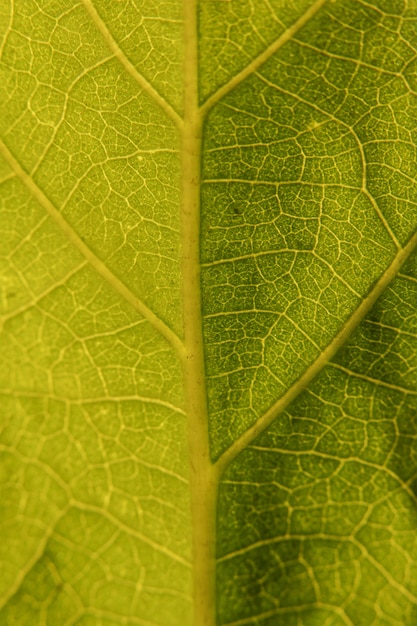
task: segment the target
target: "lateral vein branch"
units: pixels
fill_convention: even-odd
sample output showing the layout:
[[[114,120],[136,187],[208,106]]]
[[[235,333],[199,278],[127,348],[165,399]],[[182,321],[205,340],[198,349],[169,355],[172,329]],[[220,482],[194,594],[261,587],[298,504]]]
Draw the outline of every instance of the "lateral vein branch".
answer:
[[[172,345],[181,361],[184,357],[185,351],[183,342],[173,330],[168,326],[117,277],[105,264],[88,246],[81,238],[26,171],[22,167],[3,141],[0,140],[0,152],[32,195],[46,211],[60,229],[74,245],[100,276],[144,318]]]
[[[293,38],[296,33],[311,20],[328,0],[316,0],[302,16],[279,37],[274,41],[270,45],[242,70],[210,96],[201,107],[201,110],[204,115],[222,98],[226,95],[253,73],[286,43]]]
[[[113,37],[94,6],[92,0],[81,0],[96,27],[102,36],[109,49],[128,73],[139,85],[164,111],[175,123],[179,129],[182,127],[183,120],[171,105],[167,101],[136,68],[127,57]]]
[[[305,371],[303,375],[292,385],[282,397],[278,400],[248,429],[217,459],[215,466],[221,475],[238,454],[250,445],[252,441],[268,427],[311,382],[329,362],[346,342],[360,323],[371,309],[377,300],[396,276],[407,259],[417,246],[417,231],[411,238],[405,247],[399,251],[392,262],[368,294],[346,322],[340,331],[331,342],[316,359]]]

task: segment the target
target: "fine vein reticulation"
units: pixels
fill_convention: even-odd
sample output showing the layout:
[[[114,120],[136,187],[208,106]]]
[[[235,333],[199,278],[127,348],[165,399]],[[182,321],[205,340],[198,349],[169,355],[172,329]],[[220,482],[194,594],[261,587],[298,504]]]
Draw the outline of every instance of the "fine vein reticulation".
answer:
[[[188,406],[191,462],[193,477],[194,575],[195,610],[195,624],[203,626],[214,626],[216,622],[215,612],[216,596],[214,580],[215,571],[216,504],[218,484],[222,475],[237,455],[247,448],[256,437],[266,429],[307,386],[341,348],[393,279],[417,245],[417,235],[413,236],[405,247],[401,248],[390,265],[329,344],[283,396],[279,399],[211,465],[208,438],[207,396],[205,389],[204,354],[201,318],[201,300],[199,271],[200,257],[199,245],[200,220],[201,140],[204,121],[212,107],[253,73],[288,41],[320,10],[326,0],[320,0],[313,4],[299,20],[242,71],[214,93],[204,104],[198,107],[197,34],[195,30],[197,8],[194,2],[186,2],[185,10],[187,50],[186,54],[185,91],[186,112],[184,124],[183,163],[183,227],[185,303],[185,327],[190,337],[189,359],[190,369],[184,371],[189,402]],[[400,247],[394,234],[371,196],[370,200],[396,247]],[[362,183],[362,190],[369,196],[366,183]],[[359,141],[359,146],[362,162],[365,158]]]
[[[60,228],[89,262],[94,269],[141,315],[151,323],[158,331],[178,352],[181,357],[184,352],[183,344],[180,339],[159,317],[125,286],[123,282],[110,270],[102,260],[97,257],[94,253],[82,240],[61,214],[48,199],[32,179],[23,169],[11,153],[5,144],[1,140],[0,145],[0,151],[17,175],[25,184],[33,195],[46,210]]]
[[[216,590],[216,554],[220,566],[286,541],[289,533],[265,538],[252,537],[244,547],[224,547],[217,538],[219,487],[232,490],[243,479],[227,472],[237,464],[238,457],[258,453],[267,458],[269,454],[280,454],[279,434],[268,431],[298,402],[332,360],[335,373],[359,379],[361,384],[379,385],[404,396],[415,396],[416,391],[378,378],[379,361],[362,374],[354,371],[354,364],[362,361],[365,341],[356,348],[351,368],[336,359],[396,278],[408,283],[417,279],[402,272],[417,246],[417,232],[396,230],[374,197],[380,192],[378,185],[369,188],[368,163],[377,162],[375,145],[365,144],[352,122],[331,112],[326,99],[315,102],[315,86],[310,93],[301,83],[312,85],[321,71],[325,75],[327,58],[318,45],[309,45],[302,39],[303,30],[328,4],[328,0],[316,0],[253,60],[217,87],[202,103],[200,95],[198,15],[201,5],[198,0],[183,0],[184,23],[183,112],[181,114],[127,56],[91,0],[80,0],[113,57],[157,109],[161,110],[180,138],[180,175],[183,336],[149,306],[95,253],[23,166],[6,140],[0,142],[1,157],[55,224],[87,262],[78,260],[74,268],[54,284],[56,289],[77,278],[87,265],[172,348],[183,371],[184,410],[172,390],[179,385],[174,376],[170,377],[171,362],[161,347],[153,348],[154,335],[144,337],[150,393],[141,380],[133,392],[124,388],[127,372],[139,365],[135,355],[136,345],[127,334],[133,325],[128,312],[120,313],[122,330],[113,348],[123,347],[130,366],[112,370],[122,393],[106,379],[106,368],[110,369],[106,342],[113,330],[100,330],[99,313],[93,312],[97,362],[102,370],[97,385],[102,385],[91,397],[80,398],[79,389],[67,403],[64,393],[50,393],[49,403],[62,404],[62,421],[74,449],[83,448],[76,440],[77,431],[82,442],[85,423],[109,445],[108,466],[96,470],[97,492],[106,480],[110,484],[120,479],[120,491],[102,496],[93,489],[93,503],[84,502],[81,488],[76,485],[74,496],[58,472],[47,470],[48,477],[58,483],[68,501],[41,537],[38,550],[33,553],[17,576],[6,601],[20,589],[32,569],[42,560],[54,533],[64,533],[67,525],[76,524],[80,534],[100,516],[127,535],[132,534],[143,544],[175,563],[189,570],[189,559],[162,543],[170,533],[164,526],[156,540],[146,534],[167,503],[149,486],[153,484],[153,471],[167,480],[167,489],[181,489],[184,484],[190,491],[192,528],[193,626],[216,626],[223,610]],[[164,425],[187,416],[189,478],[148,459],[139,462],[150,474],[132,471],[129,457],[157,447],[152,434],[162,428],[152,411],[164,411]],[[373,278],[356,278],[354,264],[345,272],[342,261],[349,255],[343,224],[349,222],[352,247],[369,262],[373,253],[360,245],[379,227],[381,260]],[[368,552],[359,534],[372,514],[368,511],[357,521],[351,544],[390,584],[412,604],[417,595],[403,586],[371,551]],[[139,194],[147,192],[156,205],[156,197],[168,214],[172,208],[163,194],[158,196],[160,171],[166,168],[169,187],[171,148],[165,150],[166,162],[144,171],[138,186]],[[126,481],[127,491],[139,481],[156,508],[148,521],[138,498],[133,500],[138,527],[146,530],[132,532],[130,525],[117,515],[131,511],[132,502],[120,496]],[[129,146],[129,132],[124,127],[129,112],[130,96],[125,98],[118,139],[108,141],[123,146],[125,163],[122,165],[131,177],[129,168],[140,171],[143,157]],[[344,606],[330,610],[330,603],[320,599],[320,587],[303,553],[300,560],[312,581],[317,605],[330,619],[353,626]],[[318,69],[301,78],[291,74],[292,64],[300,50],[321,55]],[[228,624],[254,624],[263,619],[285,616],[286,607],[261,608],[254,618],[253,614],[229,621]],[[330,455],[314,444],[315,455],[325,462],[333,463],[331,471],[336,476],[342,473],[338,459],[360,463],[360,454]],[[396,483],[396,474],[391,468],[385,469],[393,491],[401,488],[410,499],[415,499],[411,476]],[[100,155],[90,168],[96,167],[110,185],[118,186],[117,173],[104,169],[105,156]],[[293,341],[297,368],[285,367],[286,357],[271,339],[287,346]],[[326,290],[336,295],[340,289],[340,308],[350,312],[342,320],[326,300]],[[149,241],[161,241],[161,231],[152,230],[156,222],[154,214],[147,215],[147,226],[141,236],[149,236]],[[323,341],[320,333],[321,313],[327,310],[332,326]],[[98,464],[93,450],[78,460],[82,484],[84,465]],[[141,440],[136,431],[138,409],[149,431]],[[94,559],[111,546],[115,536],[106,527],[103,534],[107,536],[105,547],[98,547]],[[272,382],[276,397],[268,398],[263,406],[262,386]],[[373,73],[372,59],[354,66],[351,82],[359,69]],[[254,336],[249,336],[250,322],[256,314],[266,319],[263,327],[254,325]],[[382,333],[396,330],[392,319],[384,324],[370,320]],[[159,130],[160,121],[151,106],[146,124]],[[368,471],[376,471],[382,461],[371,458],[361,461]],[[146,575],[135,581],[132,606],[135,606]],[[88,85],[93,93],[98,85],[114,84],[105,75]],[[22,393],[22,397],[34,403],[43,395],[36,390]],[[237,414],[241,410],[242,422],[223,409],[234,400]],[[107,124],[120,112],[106,101]],[[312,537],[340,540],[320,527]],[[299,355],[299,336],[311,350],[305,358]],[[328,52],[328,59],[350,63],[349,57]],[[171,517],[180,519],[174,500],[166,507]],[[310,450],[303,450],[296,462],[308,464]],[[162,367],[154,374],[154,358],[160,349]],[[167,401],[151,394],[156,394],[158,384],[164,385]],[[123,429],[108,426],[113,421],[124,425],[130,436],[123,439]],[[169,443],[161,444],[160,459],[169,456]],[[278,77],[288,71],[286,88],[277,85]],[[35,302],[46,301],[52,289],[44,289]],[[277,274],[288,286],[280,292],[276,289]],[[321,160],[314,161],[312,144],[318,144]],[[77,428],[72,434],[69,415],[73,409]],[[302,546],[305,536],[300,532],[290,537]],[[59,318],[54,308],[45,309],[54,322]],[[256,467],[247,487],[257,486]],[[348,106],[359,110],[362,105],[359,97]],[[124,243],[135,226],[127,222]],[[223,412],[223,421],[220,427],[212,416]],[[267,242],[267,249],[256,248],[258,238]],[[112,610],[104,608],[98,619],[106,619]],[[63,352],[53,362],[59,373]],[[315,310],[308,308],[315,297],[321,303]],[[308,320],[314,325],[316,334],[309,337]],[[271,361],[285,364],[272,373]],[[52,560],[48,566],[62,585]],[[254,370],[267,372],[259,383]],[[302,220],[297,213],[297,205],[306,209]],[[278,53],[288,47],[288,56],[278,59]],[[126,462],[127,469],[118,474],[118,464]],[[88,353],[92,337],[83,338]],[[326,177],[332,168],[336,173],[329,183]],[[305,280],[315,287],[315,292],[301,284]],[[82,94],[76,104],[84,113]],[[116,206],[123,192],[118,191],[113,200]],[[16,308],[16,316],[24,313],[28,307]],[[415,338],[415,331],[403,331],[405,336]],[[270,446],[258,438],[271,436]],[[365,117],[365,112],[354,122],[357,127]],[[372,395],[371,409],[377,404],[376,394]],[[367,75],[368,85],[379,78]],[[336,71],[330,77],[338,85],[338,75]],[[269,125],[265,134],[258,121]],[[171,231],[175,230],[168,221],[162,225]],[[110,211],[106,221],[117,221]],[[282,339],[279,323],[286,324]],[[121,408],[115,409],[109,404],[121,402]],[[138,564],[142,557],[131,550]],[[293,191],[297,182],[304,192]],[[322,439],[329,433],[326,429],[319,433]],[[293,243],[300,236],[300,249]],[[325,404],[318,392],[311,393]],[[113,440],[121,447],[113,451]],[[384,28],[395,27],[387,20]],[[336,176],[338,167],[345,178]],[[320,237],[325,242],[318,252]],[[249,371],[247,379],[237,377]],[[249,345],[250,338],[259,354]],[[103,193],[103,206],[109,200]],[[348,208],[342,216],[340,206]],[[209,242],[202,241],[203,231]]]

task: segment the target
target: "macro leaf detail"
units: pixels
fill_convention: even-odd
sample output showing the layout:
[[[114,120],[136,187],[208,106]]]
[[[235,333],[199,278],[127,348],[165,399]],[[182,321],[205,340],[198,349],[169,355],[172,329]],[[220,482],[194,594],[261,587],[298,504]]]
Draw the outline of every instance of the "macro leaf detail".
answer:
[[[7,0],[0,9],[0,225],[2,236],[0,299],[1,321],[1,468],[0,623],[15,625],[116,626],[413,626],[417,619],[416,417],[417,413],[417,256],[416,127],[417,3],[413,0],[78,0]]]

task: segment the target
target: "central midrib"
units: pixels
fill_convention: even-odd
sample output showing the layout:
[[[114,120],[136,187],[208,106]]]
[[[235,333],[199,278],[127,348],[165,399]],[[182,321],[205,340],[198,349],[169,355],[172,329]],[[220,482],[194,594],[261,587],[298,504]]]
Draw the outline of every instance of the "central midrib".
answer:
[[[182,258],[185,356],[183,360],[184,389],[188,424],[188,439],[190,459],[191,515],[192,519],[193,626],[216,626],[216,511],[218,483],[225,464],[213,464],[210,459],[208,415],[201,300],[200,263],[200,200],[201,178],[201,153],[203,122],[209,111],[218,100],[241,82],[280,47],[311,18],[327,0],[316,0],[307,12],[285,33],[241,72],[200,107],[199,103],[198,72],[197,0],[183,0],[184,22],[184,121],[179,127],[181,135],[182,170],[182,202],[181,206],[182,228]]]
[[[400,249],[390,265],[346,322],[336,336],[304,373],[278,400],[213,463],[210,458],[207,395],[205,368],[200,271],[200,206],[202,139],[204,119],[213,105],[247,76],[254,68],[249,66],[217,93],[203,105],[199,107],[198,86],[198,57],[197,0],[183,0],[185,25],[184,76],[184,119],[180,126],[182,162],[182,255],[185,355],[182,359],[189,442],[193,561],[193,626],[216,626],[216,511],[218,484],[221,476],[239,452],[246,448],[306,387],[344,344],[384,290],[397,274],[402,265],[417,245],[417,233],[412,237],[404,248]],[[326,0],[316,0],[313,5],[284,36],[268,48],[268,55],[260,55],[260,59],[273,53],[312,17],[325,4]],[[256,60],[252,65],[257,67],[261,63]]]
[[[190,471],[193,563],[193,626],[216,626],[215,592],[215,547],[217,479],[210,457],[208,431],[208,418],[202,318],[200,272],[200,189],[202,129],[204,113],[199,107],[198,96],[197,31],[197,0],[184,0],[185,36],[184,89],[184,122],[181,130],[182,170],[182,254],[185,357],[183,361],[184,386],[188,426],[188,437],[190,460]]]

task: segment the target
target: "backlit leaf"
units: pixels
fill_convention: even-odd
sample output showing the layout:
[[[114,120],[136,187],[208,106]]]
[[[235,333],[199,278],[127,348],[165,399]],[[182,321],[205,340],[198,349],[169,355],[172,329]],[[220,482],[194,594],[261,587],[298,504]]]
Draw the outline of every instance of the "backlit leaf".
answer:
[[[4,0],[0,9],[0,234],[1,385],[0,624],[22,626],[411,626],[417,622],[417,253],[417,1],[407,0]]]

